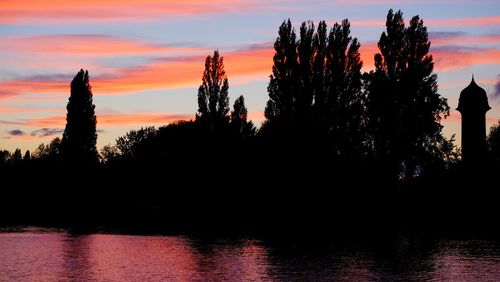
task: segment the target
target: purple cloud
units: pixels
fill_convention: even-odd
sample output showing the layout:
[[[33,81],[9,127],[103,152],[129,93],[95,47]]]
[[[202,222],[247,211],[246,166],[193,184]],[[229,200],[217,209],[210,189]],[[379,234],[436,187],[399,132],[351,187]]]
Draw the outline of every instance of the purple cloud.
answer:
[[[17,129],[16,129],[12,130],[6,132],[11,136],[22,136],[26,134],[21,130]]]
[[[29,135],[34,136],[43,137],[50,136],[62,133],[64,131],[63,129],[55,128],[41,128],[43,129],[36,130],[30,133],[32,134]]]

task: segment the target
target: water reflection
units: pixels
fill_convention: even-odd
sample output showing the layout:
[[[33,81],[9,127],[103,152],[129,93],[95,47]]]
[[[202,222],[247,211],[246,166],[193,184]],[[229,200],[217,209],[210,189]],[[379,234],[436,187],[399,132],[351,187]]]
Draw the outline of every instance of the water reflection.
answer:
[[[79,280],[83,280],[87,281],[92,279],[95,277],[93,261],[90,252],[92,248],[92,236],[84,235],[61,234],[62,240],[63,274],[60,276],[72,281]]]
[[[253,281],[270,279],[267,269],[268,265],[267,252],[266,248],[257,241],[252,240],[206,239],[201,239],[191,240],[190,245],[197,254],[196,261],[197,266],[196,273],[199,275],[195,278],[200,281],[200,279],[212,281],[218,280],[243,281]]]
[[[449,240],[429,241],[403,237],[383,243],[371,244],[328,242],[282,243],[278,241],[265,241],[242,239],[213,239],[176,236],[139,236],[104,234],[75,235],[55,230],[30,229],[22,231],[0,233],[0,281],[25,280],[48,281],[85,281],[89,280],[110,281],[141,281],[176,280],[180,281],[207,280],[255,281],[264,280],[329,280],[352,281],[395,280],[413,281],[432,280],[472,281],[479,280],[497,280],[500,276],[500,244],[490,241],[455,241]]]

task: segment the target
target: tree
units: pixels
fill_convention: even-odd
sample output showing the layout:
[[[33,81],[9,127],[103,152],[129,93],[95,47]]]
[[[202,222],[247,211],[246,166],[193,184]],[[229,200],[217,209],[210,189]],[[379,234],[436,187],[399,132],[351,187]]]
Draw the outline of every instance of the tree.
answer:
[[[366,137],[364,132],[365,98],[362,88],[362,76],[361,72],[362,64],[359,51],[360,45],[356,38],[352,38],[350,34],[350,23],[346,18],[341,24],[335,23],[328,34],[327,25],[323,20],[319,24],[316,31],[313,22],[303,22],[300,28],[300,39],[296,41],[295,34],[290,21],[283,22],[279,30],[279,35],[274,46],[275,50],[273,70],[268,88],[269,98],[265,113],[267,119],[264,125],[264,132],[268,126],[277,129],[286,129],[297,132],[301,137],[302,141],[306,141],[312,130],[321,137],[315,141],[323,142],[328,136],[330,146],[335,155],[341,155],[346,158],[361,157]]]
[[[315,54],[313,59],[312,74],[312,84],[313,88],[315,121],[317,127],[320,128],[326,132],[328,129],[327,120],[328,112],[327,101],[328,73],[326,62],[328,40],[327,25],[325,21],[321,21],[319,24],[313,39],[313,46]]]
[[[371,142],[374,154],[379,159],[386,159],[396,170],[402,163],[412,174],[412,168],[416,168],[417,162],[421,166],[433,159],[432,152],[438,150],[446,140],[441,133],[442,127],[440,123],[441,115],[449,116],[449,107],[446,99],[438,94],[437,77],[433,72],[433,57],[429,53],[430,44],[427,30],[422,21],[418,16],[412,18],[408,27],[406,28],[401,10],[395,13],[391,10],[387,14],[386,29],[382,34],[378,43],[380,53],[375,54],[375,70],[366,75],[366,90],[368,95],[367,106],[369,127],[371,131]]]
[[[252,122],[247,120],[247,110],[244,103],[244,98],[241,94],[235,101],[233,106],[233,110],[230,116],[230,127],[234,132],[243,137],[249,137],[255,135],[256,130]]]
[[[220,57],[217,49],[212,56],[207,56],[205,63],[205,68],[202,79],[202,83],[198,90],[198,112],[195,117],[197,121],[208,125],[212,129],[219,129],[227,126],[229,119],[228,115],[229,111],[229,107],[228,88],[229,90],[228,80],[224,70],[223,57]]]
[[[491,157],[497,162],[500,162],[500,119],[498,123],[498,124],[490,128],[490,134],[488,135],[487,142]]]
[[[61,138],[57,137],[50,142],[50,144],[46,145],[42,143],[38,147],[33,154],[33,158],[37,160],[52,161],[56,161],[60,160],[62,143]]]
[[[294,106],[296,121],[300,127],[309,127],[312,120],[312,108],[314,95],[313,88],[313,61],[316,51],[313,45],[313,41],[315,30],[314,24],[311,21],[301,23],[300,32],[300,39],[297,45],[299,88],[297,90],[296,97],[294,97],[295,107]]]
[[[100,153],[101,161],[106,164],[108,164],[116,160],[120,157],[120,150],[115,146],[109,144],[107,145],[106,145],[102,148]]]
[[[23,161],[24,161],[26,162],[31,160],[31,155],[29,150],[26,150],[25,155],[24,153]]]
[[[268,87],[269,99],[265,108],[266,126],[275,126],[278,124],[283,128],[291,127],[295,121],[295,102],[298,96],[299,82],[299,78],[296,35],[291,23],[290,19],[282,23],[279,29],[278,36],[274,44],[275,54],[273,58],[273,66]]]
[[[62,154],[63,160],[69,163],[86,165],[91,164],[96,164],[98,161],[98,155],[96,145],[97,138],[96,129],[96,124],[95,107],[92,100],[92,94],[88,72],[81,69],[74,78],[71,84],[71,93],[67,107],[67,123],[63,134],[62,143]]]
[[[11,161],[13,164],[17,164],[21,162],[22,160],[22,154],[21,149],[17,148],[14,152],[11,157]]]
[[[10,158],[10,154],[11,155],[9,151],[7,150],[0,150],[0,164],[6,165],[8,162]]]
[[[129,132],[127,132],[125,136],[119,137],[116,141],[116,146],[121,153],[122,156],[126,159],[140,160],[151,159],[153,150],[154,150],[152,144],[154,141],[158,131],[153,127],[146,127],[138,130],[132,130]]]
[[[361,154],[362,144],[364,140],[363,131],[363,119],[365,114],[364,107],[364,98],[362,90],[362,76],[361,72],[362,64],[359,51],[360,45],[357,39],[350,36],[350,23],[346,18],[341,24],[335,23],[329,34],[326,49],[326,72],[324,77],[325,81],[319,85],[318,89],[325,87],[326,92],[324,95],[325,99],[320,102],[326,104],[318,107],[319,113],[318,113],[320,125],[323,123],[327,127],[322,130],[327,131],[333,138],[333,148],[335,153],[349,158]]]

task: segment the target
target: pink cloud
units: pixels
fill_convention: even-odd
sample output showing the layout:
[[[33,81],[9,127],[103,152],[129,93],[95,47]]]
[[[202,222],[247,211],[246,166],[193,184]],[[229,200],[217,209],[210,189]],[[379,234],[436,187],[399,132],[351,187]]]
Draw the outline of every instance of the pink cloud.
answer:
[[[20,53],[18,52],[36,53],[56,55],[88,56],[131,55],[136,55],[169,54],[175,53],[179,54],[191,52],[207,52],[207,50],[202,48],[186,47],[188,48],[146,43],[140,41],[110,36],[90,34],[88,35],[47,35],[25,36],[4,36],[0,42],[0,51]]]
[[[194,114],[190,115],[186,114],[162,113],[138,113],[136,114],[101,114],[97,115],[98,127],[132,126],[137,126],[158,125],[167,124],[177,120],[188,120],[194,118]],[[64,128],[66,121],[66,116],[63,114],[60,115],[30,118],[18,121],[0,121],[1,124],[16,125],[35,128],[39,127],[46,128]]]
[[[461,47],[455,48],[452,47],[448,48],[443,48],[431,50],[434,57],[435,69],[439,71],[447,71],[459,69],[478,64],[500,64],[500,50],[496,49],[483,49],[471,50],[460,48]]]
[[[120,20],[143,21],[163,17],[185,15],[197,15],[228,12],[233,11],[248,11],[252,6],[252,1],[244,0],[233,1],[225,0],[213,0],[209,1],[197,0],[185,0],[181,1],[173,0],[98,0],[79,1],[51,0],[42,1],[36,0],[17,0],[15,1],[7,1],[0,6],[0,22],[6,23],[29,22],[87,21],[103,21],[103,22]]]
[[[464,68],[478,64],[500,64],[500,50],[493,47],[489,48],[480,48],[475,46],[483,46],[492,43],[492,44],[500,42],[500,35],[471,35],[460,33],[444,34],[432,34],[430,39],[431,45],[430,54],[434,56],[435,70],[440,71],[450,71]],[[374,69],[374,55],[380,52],[376,42],[372,41],[361,44],[360,50],[362,57],[364,71]]]
[[[449,115],[446,119],[442,118],[441,121],[441,123],[446,124],[461,124],[462,119],[461,118],[461,114],[457,111],[454,109],[450,109],[450,117]],[[494,125],[498,124],[498,119],[489,117],[486,117],[486,124],[488,128]]]
[[[478,46],[476,45],[482,46],[490,44],[498,44],[500,41],[500,34],[473,35],[463,33],[459,33],[453,34],[455,33],[441,35],[441,37],[439,33],[430,33],[430,40],[433,46],[453,45],[468,46]]]
[[[449,19],[427,18],[423,18],[424,24],[431,29],[435,27],[473,27],[492,26],[496,26],[500,25],[500,16],[493,16],[489,17],[475,17],[459,18]],[[385,20],[381,19],[382,20],[367,20],[361,19],[359,20],[351,20],[351,26],[377,27],[385,27]],[[406,22],[412,17],[409,15]]]
[[[135,126],[141,126],[164,125],[180,120],[194,120],[194,114],[164,113],[140,113],[128,114],[114,113],[112,114],[97,114],[97,128],[108,127]],[[66,124],[66,117],[64,113],[54,116],[37,117],[15,121],[0,121],[0,124],[11,125],[15,125],[33,128],[64,128]],[[251,120],[258,122],[265,120],[263,112],[249,112],[248,117]]]
[[[106,95],[127,94],[149,90],[165,89],[189,86],[195,86],[200,83],[203,71],[205,55],[190,55],[192,56],[179,57],[155,60],[151,63],[138,67],[121,68],[116,70],[113,75],[105,75],[92,77],[92,69],[90,69],[92,89],[95,95]],[[271,71],[273,50],[269,48],[259,48],[223,53],[225,68],[229,78],[236,78],[261,75],[264,80]],[[47,75],[45,76],[34,76],[0,82],[0,98],[8,99],[23,94],[49,94],[56,93],[65,94],[69,93],[69,87],[71,80],[71,75]]]

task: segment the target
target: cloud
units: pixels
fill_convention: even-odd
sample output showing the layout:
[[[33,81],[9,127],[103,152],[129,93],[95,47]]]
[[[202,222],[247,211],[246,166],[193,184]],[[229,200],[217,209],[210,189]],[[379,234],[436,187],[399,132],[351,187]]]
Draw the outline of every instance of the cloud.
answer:
[[[434,28],[437,27],[475,27],[492,26],[496,26],[500,25],[500,16],[493,16],[489,17],[479,17],[457,18],[449,19],[427,18],[422,18],[426,26]],[[363,19],[358,20],[354,19],[355,20],[350,20],[351,26],[356,27],[385,27],[385,20],[381,20]],[[408,23],[410,17],[408,17],[405,22]]]
[[[65,131],[64,130],[59,128],[43,128],[38,130],[32,131],[30,135],[33,136],[44,137],[56,135],[61,133]]]
[[[158,125],[170,123],[177,120],[187,120],[191,119],[195,116],[191,114],[165,113],[148,113],[126,114],[121,114],[116,113],[112,114],[103,114],[97,115],[97,127],[104,127],[127,126],[154,125]],[[63,128],[66,123],[66,117],[63,115],[58,115],[56,116],[35,117],[33,118],[23,119],[16,121],[4,121],[0,120],[0,124],[15,125],[20,125],[28,127],[42,127],[42,129],[33,131],[31,136],[47,136],[60,133],[64,130],[58,128]]]
[[[86,22],[90,21],[94,22],[129,21],[148,21],[163,18],[167,18],[183,16],[197,16],[207,14],[247,11],[255,9],[254,1],[246,0],[239,0],[235,1],[225,0],[213,0],[209,1],[199,0],[185,0],[181,1],[173,0],[106,0],[68,1],[48,0],[44,1],[34,0],[4,1],[0,8],[0,22],[7,23],[32,22],[51,23],[66,21],[76,22],[80,21]]]
[[[444,124],[461,124],[462,120],[462,118],[461,114],[457,111],[453,109],[450,109],[450,114],[447,118],[443,118],[442,116],[441,123]],[[492,126],[496,124],[498,124],[498,119],[489,117],[486,117],[485,121],[486,121],[487,126]]]
[[[103,127],[137,126],[160,125],[168,124],[180,120],[190,120],[194,118],[194,114],[176,113],[138,113],[130,114],[111,113],[107,114],[97,114],[97,121],[98,133],[104,132]],[[16,121],[0,121],[0,124],[15,125],[19,125],[29,127],[43,127],[40,129],[32,132],[30,136],[48,136],[58,134],[63,132],[62,128],[66,125],[66,117],[63,115],[58,115],[56,116],[35,117],[33,118],[23,119]],[[249,119],[256,121],[262,121],[265,119],[262,112],[249,112]]]
[[[424,23],[428,26],[456,27],[459,26],[469,27],[490,26],[495,26],[500,25],[500,16],[492,16],[488,17],[474,17],[464,18],[442,19],[424,19]]]
[[[430,32],[429,36],[432,46],[454,45],[467,46],[479,46],[483,47],[489,44],[493,46],[498,44],[500,41],[500,34],[492,34],[474,35],[468,34],[464,32]]]
[[[494,98],[496,99],[500,98],[500,74],[497,76],[497,80],[495,84],[493,89],[493,93],[492,93]]]
[[[16,129],[12,130],[6,132],[11,136],[22,136],[26,134],[21,130],[17,129]]]
[[[0,114],[3,115],[17,114],[26,113],[57,113],[62,112],[62,109],[54,109],[42,108],[31,106],[18,106],[4,105],[0,105]]]
[[[200,83],[206,55],[198,55],[182,56],[175,59],[160,59],[156,58],[145,64],[140,66],[118,68],[112,73],[107,73],[93,76],[90,69],[90,81],[94,95],[114,95],[135,93],[148,90],[170,89],[178,87],[194,87]],[[225,69],[229,79],[252,76],[261,75],[264,80],[271,71],[273,51],[272,45],[267,48],[255,48],[256,44],[249,47],[235,51],[222,53],[225,65]],[[4,81],[0,81],[0,97],[5,99],[24,94],[69,94],[69,87],[73,74],[53,74],[42,76],[28,76]],[[67,77],[67,81],[61,80]]]
[[[446,71],[455,70],[478,64],[500,64],[500,50],[491,48],[476,48],[464,46],[441,46],[438,48],[431,48],[431,53],[434,55],[435,69],[439,71]]]
[[[435,65],[435,70],[440,71],[451,71],[468,67],[472,65],[483,64],[500,64],[500,50],[493,45],[500,42],[500,34],[474,35],[470,35],[464,32],[434,32],[430,34],[431,47],[430,52],[433,56]],[[361,45],[360,51],[363,62],[363,68],[365,71],[374,69],[374,55],[380,52],[376,41],[371,41]],[[488,46],[489,42],[492,46]]]
[[[141,65],[109,68],[106,72],[98,68],[97,72],[90,68],[91,82],[94,95],[119,95],[136,93],[151,90],[170,89],[180,87],[195,87],[199,84],[203,70],[203,63],[207,54],[212,53],[204,50],[203,54],[197,51],[204,49],[151,45],[143,42],[127,40],[108,36],[90,35],[46,37],[55,40],[60,37],[66,39],[75,37],[83,40],[91,38],[101,40],[102,46],[89,52],[99,56],[98,51],[109,47],[120,52],[142,52],[151,55],[150,59]],[[431,32],[431,52],[434,57],[436,70],[444,71],[460,69],[476,64],[496,64],[500,62],[500,50],[486,44],[500,42],[500,34],[478,35],[469,35],[463,32],[445,32]],[[226,71],[230,80],[241,81],[250,77],[255,78],[259,76],[262,80],[266,80],[271,71],[273,51],[272,42],[261,42],[252,44],[234,51],[221,53],[224,58]],[[68,94],[70,81],[75,73],[55,73],[53,74],[16,77],[9,80],[0,81],[0,99],[13,99],[17,96],[25,94],[41,95],[52,94]],[[363,62],[364,70],[373,69],[373,55],[379,51],[376,42],[361,43],[361,58]],[[173,56],[158,56],[156,51],[177,49],[180,53]],[[65,50],[71,52],[78,50],[69,48]]]
[[[432,40],[440,38],[455,38],[461,36],[467,35],[467,33],[462,31],[433,31],[429,32],[429,38]]]
[[[143,42],[138,40],[128,39],[116,36],[97,34],[54,34],[50,35],[14,36],[3,36],[0,42],[0,51],[20,53],[55,55],[62,56],[62,55],[81,56],[106,56],[135,55],[168,54],[205,51],[206,49],[199,47],[185,47],[178,44],[173,45]]]

